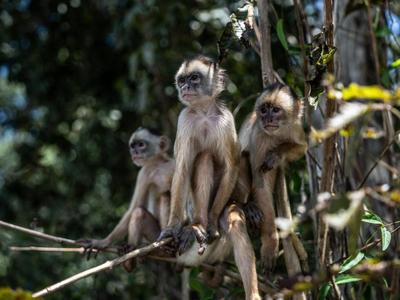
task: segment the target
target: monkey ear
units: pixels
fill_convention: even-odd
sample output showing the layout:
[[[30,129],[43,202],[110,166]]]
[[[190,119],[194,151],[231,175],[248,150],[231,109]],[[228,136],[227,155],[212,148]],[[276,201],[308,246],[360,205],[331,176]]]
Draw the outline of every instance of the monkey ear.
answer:
[[[218,68],[217,81],[217,86],[216,91],[218,94],[225,90],[227,87],[229,80],[228,76],[225,70],[221,68]]]
[[[160,146],[161,151],[165,152],[169,150],[171,142],[169,138],[168,137],[163,135],[163,136],[160,137],[159,148]]]

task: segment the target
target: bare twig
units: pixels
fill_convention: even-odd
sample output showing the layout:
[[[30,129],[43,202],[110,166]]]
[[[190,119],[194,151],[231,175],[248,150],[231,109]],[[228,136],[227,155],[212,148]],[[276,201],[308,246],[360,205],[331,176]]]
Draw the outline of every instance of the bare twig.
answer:
[[[320,191],[323,192],[327,191],[331,192],[332,183],[334,179],[335,155],[335,144],[336,136],[334,135],[324,142],[323,149],[323,164],[321,181],[320,186]],[[318,245],[319,261],[321,267],[327,264],[327,246],[328,228],[321,216],[319,216],[318,241],[317,240]],[[333,0],[325,0],[325,17],[326,39],[328,46],[333,46],[334,42],[333,33]],[[332,100],[327,98],[325,115],[327,118],[331,118],[335,112],[336,106],[335,102]],[[333,74],[334,70],[333,60],[327,64],[327,69],[329,73]]]
[[[100,272],[107,270],[111,270],[115,267],[130,259],[146,254],[171,242],[172,238],[168,238],[161,241],[153,243],[145,247],[135,250],[113,260],[104,263],[100,265],[82,272],[74,275],[62,281],[52,285],[48,287],[33,294],[33,297],[36,298],[49,294],[53,292],[77,281]]]
[[[43,239],[51,241],[64,245],[76,245],[76,241],[68,239],[51,235],[47,234],[34,230],[23,227],[9,223],[0,220],[0,227],[11,229],[29,234],[30,235]]]
[[[273,83],[275,80],[273,69],[272,57],[271,50],[271,42],[270,25],[268,13],[269,11],[269,1],[265,0],[258,0],[257,3],[259,12],[260,20],[260,34],[261,32],[260,41],[261,55],[262,79],[264,87],[269,84]]]
[[[47,247],[27,246],[23,247],[17,246],[12,246],[8,248],[10,251],[23,252],[51,252],[55,253],[60,252],[71,252],[83,254],[85,252],[85,248],[83,247],[68,248],[62,247],[64,248],[56,247]],[[118,254],[118,250],[115,248],[111,247],[107,247],[107,248],[99,250],[97,249],[92,249],[92,252],[96,253],[97,252],[105,252]]]
[[[398,133],[399,135],[400,131],[397,131],[392,139],[386,146],[381,153],[378,158],[371,167],[368,171],[359,185],[358,188],[359,189],[363,187],[369,176],[377,165],[378,165],[379,161],[384,157],[386,153],[390,148],[395,141],[397,135]]]

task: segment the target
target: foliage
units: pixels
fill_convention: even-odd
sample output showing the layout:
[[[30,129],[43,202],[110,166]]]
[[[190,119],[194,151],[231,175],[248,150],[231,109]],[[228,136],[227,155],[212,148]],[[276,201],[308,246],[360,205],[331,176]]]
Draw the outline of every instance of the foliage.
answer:
[[[139,126],[155,127],[174,138],[177,116],[181,107],[176,98],[173,75],[183,58],[199,53],[219,57],[231,80],[223,97],[228,107],[236,111],[237,129],[252,109],[255,97],[262,89],[259,57],[253,47],[257,37],[246,21],[249,7],[256,2],[217,0],[175,1],[69,0],[20,1],[2,1],[0,8],[0,169],[0,219],[73,239],[85,237],[103,237],[110,231],[128,207],[137,171],[128,158],[127,143],[130,133]],[[362,276],[354,271],[363,264],[370,268],[393,258],[398,237],[398,206],[400,202],[398,163],[399,159],[399,106],[400,52],[398,30],[400,8],[395,2],[383,8],[378,1],[372,1],[377,16],[372,24],[381,55],[380,84],[352,83],[344,87],[338,78],[326,76],[327,65],[342,55],[333,45],[328,45],[322,19],[324,14],[321,1],[303,1],[308,30],[304,46],[300,40],[294,1],[271,1],[272,53],[275,71],[305,100],[306,128],[311,132],[309,155],[286,170],[289,193],[295,217],[293,222],[282,221],[288,232],[299,231],[309,253],[311,266],[315,266],[319,257],[312,245],[316,240],[314,219],[310,217],[315,211],[324,215],[326,222],[345,236],[333,234],[332,241],[341,240],[335,253],[339,269],[330,282],[307,283],[301,288],[312,289],[320,285],[320,299],[333,298],[335,282],[348,295],[364,290],[365,299],[373,299],[376,294],[388,295],[385,282],[391,279],[385,274],[379,279]],[[95,260],[86,261],[72,254],[11,253],[8,246],[40,244],[38,240],[31,240],[21,234],[0,230],[0,285],[33,291],[97,264],[110,257],[105,253]],[[147,262],[130,275],[119,270],[83,280],[53,295],[52,299],[149,299],[156,294],[172,298],[180,288],[179,277],[165,264],[161,269],[153,262]],[[326,197],[318,194],[313,178],[320,179],[321,145],[328,137],[336,137],[338,161],[333,192]],[[198,269],[191,273],[192,296],[197,299],[210,299],[217,294],[198,280]],[[332,119],[326,120],[322,114],[325,97],[337,104],[338,111]],[[364,1],[351,1],[343,9],[349,17],[367,9]],[[1,288],[0,299],[12,299],[20,297],[30,298],[24,291]],[[240,299],[243,295],[240,287],[230,283],[228,297]],[[275,279],[286,275],[283,265],[278,265]],[[359,250],[376,238],[380,240],[367,249]],[[385,113],[396,119],[388,126]],[[166,281],[162,288],[153,284],[159,281]],[[377,171],[377,164],[387,169]],[[378,18],[383,10],[386,18]],[[304,70],[305,61],[308,67],[307,75]]]

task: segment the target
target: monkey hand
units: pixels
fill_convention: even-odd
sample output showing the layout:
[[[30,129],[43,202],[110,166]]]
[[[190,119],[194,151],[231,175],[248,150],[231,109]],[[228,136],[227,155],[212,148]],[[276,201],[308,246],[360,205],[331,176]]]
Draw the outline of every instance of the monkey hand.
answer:
[[[179,237],[184,225],[185,224],[179,223],[176,224],[167,226],[167,227],[162,230],[157,240],[158,241],[160,241],[164,239],[172,237],[173,239],[173,243],[178,243]]]
[[[195,230],[194,230],[193,226],[186,226],[184,227],[183,227],[179,235],[178,240],[179,238],[178,245],[178,254],[181,255],[189,249],[193,244],[195,240],[196,236]]]
[[[106,239],[96,240],[98,239],[81,239],[76,241],[77,244],[84,248],[84,250],[83,255],[87,257],[86,258],[88,261],[90,258],[92,253],[94,254],[94,258],[97,258],[97,254],[102,250],[108,247],[111,243]]]
[[[248,225],[252,232],[257,232],[260,230],[262,222],[263,222],[263,214],[262,212],[255,202],[256,201],[250,201],[245,204],[245,205],[243,209],[246,219],[246,221]]]
[[[261,173],[265,173],[275,168],[279,165],[280,159],[279,155],[274,151],[271,151],[267,153],[266,158],[263,162],[260,168]]]

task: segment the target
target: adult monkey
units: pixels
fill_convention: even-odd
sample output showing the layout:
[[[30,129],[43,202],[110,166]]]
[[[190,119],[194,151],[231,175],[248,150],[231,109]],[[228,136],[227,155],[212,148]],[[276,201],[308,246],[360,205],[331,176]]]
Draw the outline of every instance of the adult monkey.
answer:
[[[143,238],[151,242],[156,240],[160,233],[160,230],[165,227],[168,221],[170,206],[170,189],[175,163],[173,159],[167,153],[170,147],[170,141],[168,137],[159,134],[151,130],[139,127],[131,136],[129,142],[129,150],[133,163],[141,168],[137,176],[135,190],[129,208],[116,226],[106,238],[98,240],[97,239],[83,240],[79,241],[85,248],[89,258],[93,249],[103,249],[109,246],[114,242],[121,239],[127,234],[128,238],[127,247],[124,247],[124,252],[129,251],[137,247],[140,242]],[[129,272],[133,269],[134,265],[132,259],[124,264],[125,269]]]
[[[242,152],[241,168],[238,183],[238,194],[247,201],[247,194],[251,192],[256,203],[263,215],[261,226],[261,256],[265,270],[267,274],[273,268],[278,252],[279,241],[275,221],[275,214],[273,194],[278,167],[284,167],[288,162],[296,160],[303,156],[307,148],[307,144],[301,122],[302,108],[302,103],[288,86],[280,83],[268,85],[257,99],[253,112],[243,125],[239,134]],[[290,211],[290,207],[285,207],[286,210]],[[287,202],[284,206],[290,206]]]
[[[185,60],[180,67],[176,75],[176,83],[180,101],[187,106],[179,115],[177,135],[175,145],[176,166],[171,191],[171,212],[168,227],[160,234],[160,239],[173,236],[178,243],[178,262],[187,266],[197,266],[204,262],[211,264],[221,262],[227,257],[233,248],[234,256],[237,265],[243,282],[247,300],[257,300],[261,299],[259,295],[254,252],[250,239],[247,232],[244,214],[239,207],[234,204],[226,205],[237,178],[240,151],[232,114],[228,109],[218,102],[218,96],[225,86],[226,79],[224,70],[209,58],[202,56],[198,56],[193,59]],[[200,244],[193,242],[196,237]],[[186,219],[191,222],[186,226]],[[207,238],[206,230],[211,237]],[[207,248],[205,242],[210,243]]]
[[[185,60],[180,67],[175,78],[180,101],[187,106],[179,115],[178,125],[174,151],[176,158],[176,171],[173,177],[172,188],[171,211],[167,229],[163,233],[162,237],[175,236],[179,232],[186,218],[191,218],[193,229],[200,244],[199,255],[204,251],[208,243],[219,237],[218,222],[220,216],[228,201],[237,178],[240,154],[240,147],[237,137],[233,116],[229,110],[218,100],[218,96],[225,88],[226,79],[225,71],[221,68],[210,58],[203,56],[198,56],[193,59]],[[187,204],[194,206],[187,216],[185,210]],[[188,200],[189,196],[193,198],[193,203]]]

